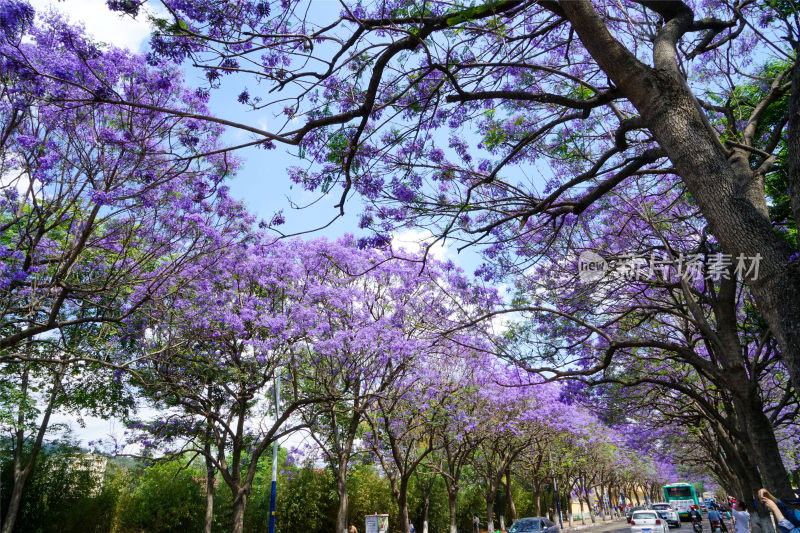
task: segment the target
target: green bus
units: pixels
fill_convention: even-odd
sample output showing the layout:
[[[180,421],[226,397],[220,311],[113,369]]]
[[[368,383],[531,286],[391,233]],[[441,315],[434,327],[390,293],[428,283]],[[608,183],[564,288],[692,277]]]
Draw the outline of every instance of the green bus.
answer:
[[[681,518],[688,517],[688,512],[691,505],[699,505],[695,489],[692,484],[684,483],[674,483],[663,486],[665,501],[669,503],[678,513]]]

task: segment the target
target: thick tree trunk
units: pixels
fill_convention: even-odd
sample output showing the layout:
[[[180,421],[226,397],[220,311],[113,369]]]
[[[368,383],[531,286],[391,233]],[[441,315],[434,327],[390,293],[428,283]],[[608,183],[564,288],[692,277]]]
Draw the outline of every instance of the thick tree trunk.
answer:
[[[728,153],[701,113],[677,66],[674,51],[675,43],[663,38],[653,53],[655,69],[643,64],[613,37],[589,0],[574,0],[559,4],[586,48],[603,70],[638,110],[642,118],[688,188],[725,252],[735,257],[758,257],[759,267],[758,277],[751,275],[746,278],[759,309],[779,343],[794,387],[800,389],[800,260],[789,261],[796,251],[775,234],[770,221],[763,186],[763,177],[754,173],[749,166],[749,154],[741,149]],[[673,15],[672,26],[683,27],[691,23],[691,13],[680,11]]]
[[[541,516],[541,484],[537,482],[534,486],[533,494],[532,495],[535,512],[536,516]]]
[[[233,509],[233,522],[232,533],[244,533],[244,519],[247,497],[247,491],[240,489],[234,494]]]
[[[763,514],[756,512],[751,513],[750,527],[752,533],[775,533],[774,526],[770,514],[765,511]]]
[[[449,533],[457,533],[456,510],[457,493],[454,489],[450,489],[448,492],[449,524]]]
[[[494,533],[494,523],[493,512],[494,502],[493,498],[491,499],[487,498],[486,504],[487,512],[487,529],[490,533]]]
[[[780,453],[772,424],[764,412],[763,407],[757,391],[751,391],[750,397],[737,402],[736,410],[742,413],[745,420],[744,427],[755,452],[755,459],[764,482],[765,486],[770,487],[770,491],[782,498],[793,498],[793,493],[788,473],[785,467]]]
[[[336,533],[347,533],[348,525],[348,507],[349,503],[348,499],[346,479],[346,473],[343,469],[339,468],[336,476],[337,490],[339,502],[338,503],[336,523]]]
[[[410,533],[409,516],[407,504],[404,500],[399,509],[399,519],[401,530],[405,533]]]
[[[400,480],[397,493],[397,498],[399,517],[400,526],[403,533],[410,533],[409,522],[409,517],[407,501],[407,486],[408,480],[404,478]]]

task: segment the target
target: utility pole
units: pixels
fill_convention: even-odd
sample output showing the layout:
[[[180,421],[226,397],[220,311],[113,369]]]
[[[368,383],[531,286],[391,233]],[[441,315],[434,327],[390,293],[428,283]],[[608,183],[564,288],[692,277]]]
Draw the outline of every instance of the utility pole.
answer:
[[[277,439],[273,442],[272,476],[270,502],[269,533],[275,533],[275,520],[276,498],[277,491],[276,490],[277,476],[278,456],[279,444]],[[276,424],[279,417],[280,387],[280,372],[276,368],[274,380],[275,411],[276,415]]]

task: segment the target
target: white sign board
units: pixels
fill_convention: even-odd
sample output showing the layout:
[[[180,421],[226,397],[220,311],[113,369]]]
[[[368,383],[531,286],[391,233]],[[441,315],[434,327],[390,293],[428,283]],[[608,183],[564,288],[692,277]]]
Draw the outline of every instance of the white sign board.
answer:
[[[682,513],[688,513],[690,506],[694,505],[694,501],[690,499],[684,500],[670,500],[669,502],[677,512]]]
[[[365,518],[365,533],[388,533],[389,527],[389,514],[377,514],[375,515],[367,515]]]

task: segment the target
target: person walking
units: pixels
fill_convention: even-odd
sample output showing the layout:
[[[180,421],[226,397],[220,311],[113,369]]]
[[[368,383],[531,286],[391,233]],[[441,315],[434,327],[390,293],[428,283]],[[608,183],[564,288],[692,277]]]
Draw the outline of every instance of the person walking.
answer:
[[[479,533],[479,519],[477,515],[474,515],[473,518],[473,533]]]
[[[353,523],[350,523],[348,530],[348,533],[358,533],[357,528],[355,527]]]

